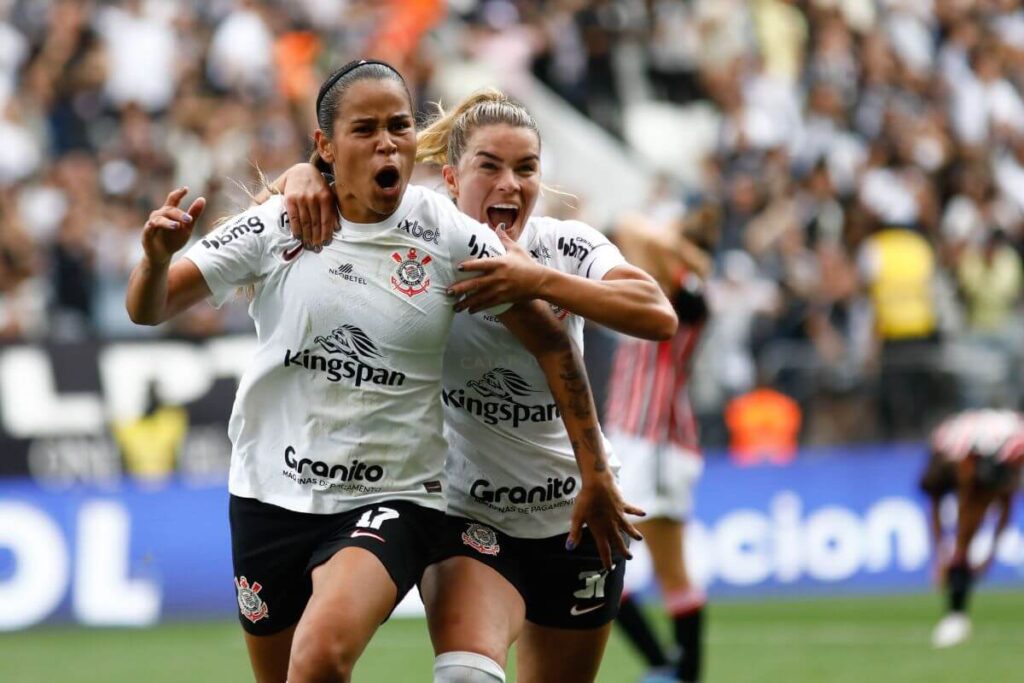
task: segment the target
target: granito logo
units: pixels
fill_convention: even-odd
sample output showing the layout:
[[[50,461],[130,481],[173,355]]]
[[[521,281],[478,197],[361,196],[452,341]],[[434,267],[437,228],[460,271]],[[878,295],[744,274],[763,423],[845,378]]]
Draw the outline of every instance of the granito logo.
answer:
[[[486,400],[466,395],[466,390],[462,389],[449,390],[442,389],[442,398],[445,405],[462,409],[484,420],[485,424],[494,425],[500,422],[511,422],[514,429],[524,422],[545,422],[560,419],[560,412],[555,403],[533,406],[525,405],[515,400],[537,392],[523,378],[513,371],[503,368],[496,368],[483,375],[479,381],[468,380],[467,387],[486,399],[497,399]]]
[[[339,266],[328,271],[331,274],[338,276],[344,280],[363,285],[367,285],[367,280],[360,276],[353,274],[354,267],[350,262]]]
[[[499,504],[505,502],[520,504],[545,503],[561,499],[570,496],[576,489],[577,483],[574,477],[570,476],[566,479],[548,477],[545,485],[539,485],[528,488],[523,486],[500,486],[495,488],[491,482],[485,479],[478,479],[474,481],[470,489],[470,495],[479,502]]]
[[[424,228],[418,221],[405,219],[398,223],[397,229],[405,232],[409,234],[413,237],[421,239],[425,242],[432,243],[436,245],[439,243],[440,229]]]
[[[299,476],[306,474],[342,482],[360,481],[377,482],[384,477],[384,469],[378,465],[369,465],[354,458],[347,466],[339,464],[331,465],[323,461],[296,457],[296,451],[291,445],[284,450],[284,458],[287,468]]]
[[[309,370],[326,372],[329,380],[336,383],[344,379],[354,380],[356,388],[365,383],[387,386],[402,386],[407,378],[404,373],[370,365],[367,362],[382,356],[365,332],[354,325],[344,324],[334,329],[329,336],[317,336],[314,340],[328,353],[341,355],[341,358],[319,355],[307,349],[296,351],[287,348],[283,367],[300,366]]]
[[[256,216],[251,216],[246,219],[221,229],[218,233],[209,235],[206,239],[200,241],[208,249],[217,249],[245,236],[251,234],[259,234],[263,232],[266,227],[260,218]]]

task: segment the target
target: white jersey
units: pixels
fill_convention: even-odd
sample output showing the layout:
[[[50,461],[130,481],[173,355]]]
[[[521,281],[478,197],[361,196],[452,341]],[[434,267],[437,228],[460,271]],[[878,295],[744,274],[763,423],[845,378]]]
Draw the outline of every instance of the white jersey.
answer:
[[[340,234],[319,253],[304,250],[290,235],[282,198],[276,197],[241,214],[192,246],[185,255],[199,267],[218,307],[244,284],[256,286],[249,312],[255,322],[259,348],[241,379],[229,424],[232,451],[229,492],[300,512],[333,513],[396,498],[443,510],[445,442],[442,434],[441,381],[443,351],[453,319],[452,300],[445,291],[454,281],[468,277],[455,269],[465,259],[504,252],[493,231],[460,213],[449,200],[430,190],[409,186],[396,213],[378,224],[342,223]]]
[[[948,461],[957,462],[973,454],[981,458],[991,459],[1001,463],[1016,464],[1024,461],[1024,415],[1012,410],[971,410],[960,413],[946,419],[935,430],[932,440],[932,448]]]
[[[458,314],[445,354],[444,377],[445,433],[451,448],[446,466],[450,512],[484,522],[514,537],[543,538],[568,531],[573,503],[580,486],[579,472],[569,438],[543,372],[534,357],[492,316]],[[626,263],[618,249],[596,230],[581,222],[531,217],[518,241],[538,262],[563,272],[601,281],[609,270]],[[555,307],[556,314],[563,319],[567,332],[582,354],[584,319]],[[612,459],[610,447],[605,440],[605,450]]]

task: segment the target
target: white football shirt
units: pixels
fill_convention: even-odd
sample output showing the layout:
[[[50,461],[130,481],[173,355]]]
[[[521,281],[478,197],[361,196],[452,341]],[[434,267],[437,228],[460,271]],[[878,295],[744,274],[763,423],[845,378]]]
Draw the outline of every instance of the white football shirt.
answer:
[[[446,466],[450,512],[484,522],[510,535],[525,538],[544,538],[568,531],[572,507],[582,481],[567,432],[538,362],[494,316],[457,314],[445,355],[442,399],[445,407],[445,433],[451,448]],[[600,281],[612,269],[626,263],[619,250],[598,231],[582,222],[539,217],[529,219],[518,242],[540,263],[567,273]],[[582,354],[584,319],[553,306],[573,342]],[[606,439],[604,447],[616,470],[618,464]]]
[[[445,443],[442,433],[441,378],[443,351],[453,319],[453,300],[444,292],[453,282],[470,276],[455,269],[460,262],[474,257],[504,253],[494,232],[460,213],[449,200],[432,191],[410,185],[394,215],[377,224],[342,223],[340,234],[319,253],[304,250],[290,235],[283,200],[278,196],[237,216],[191,246],[186,255],[201,271],[218,306],[244,285],[256,286],[249,310],[255,324],[259,347],[241,379],[228,428],[233,447],[229,478],[229,492],[300,512],[334,513],[386,500],[400,499],[443,510]]]

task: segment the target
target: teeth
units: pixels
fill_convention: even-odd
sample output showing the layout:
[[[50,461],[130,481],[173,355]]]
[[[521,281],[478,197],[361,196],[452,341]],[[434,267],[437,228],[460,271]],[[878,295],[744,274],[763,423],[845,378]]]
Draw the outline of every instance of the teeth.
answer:
[[[492,206],[489,208],[500,209],[504,209],[517,210],[518,208],[517,206],[509,204],[497,204]]]

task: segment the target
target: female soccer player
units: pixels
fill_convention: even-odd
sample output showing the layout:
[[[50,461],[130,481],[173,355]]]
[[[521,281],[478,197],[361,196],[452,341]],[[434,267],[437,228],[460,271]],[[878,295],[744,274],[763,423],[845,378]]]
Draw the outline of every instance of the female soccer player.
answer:
[[[692,511],[694,486],[703,468],[695,423],[686,391],[690,362],[708,315],[701,284],[711,271],[710,250],[717,239],[718,213],[712,206],[705,206],[684,220],[661,225],[639,216],[624,219],[616,231],[616,239],[626,257],[652,275],[672,301],[681,324],[671,340],[656,343],[625,339],[617,350],[611,373],[605,422],[610,440],[623,463],[621,475],[623,490],[648,512],[648,518],[637,525],[644,535],[665,607],[673,621],[673,634],[679,653],[677,662],[670,662],[634,601],[627,594],[620,607],[619,624],[653,669],[663,671],[657,680],[691,682],[700,679],[701,637],[705,595],[691,583],[684,559],[685,521]]]
[[[937,574],[945,579],[944,588],[947,595],[947,613],[933,630],[932,643],[935,648],[951,647],[965,641],[971,634],[971,623],[967,613],[969,593],[974,583],[986,572],[993,562],[1000,535],[1008,527],[1011,516],[1013,499],[1019,485],[1024,461],[1024,415],[1011,410],[970,410],[950,416],[937,427],[932,439],[932,454],[919,486],[929,496],[931,505],[931,526]],[[969,564],[968,550],[990,507],[998,507],[1000,511],[989,556],[980,566],[973,568]],[[949,492],[957,496],[958,512],[952,552],[946,555],[939,509],[942,500]]]
[[[318,159],[332,171],[343,230],[330,247],[306,254],[287,232],[287,214],[279,197],[244,212],[193,245],[182,259],[170,265],[171,256],[184,247],[205,205],[200,197],[185,212],[177,208],[187,189],[173,190],[164,206],[152,213],[143,231],[144,258],[131,275],[126,305],[135,323],[158,324],[207,296],[219,305],[239,287],[252,287],[250,306],[260,344],[238,390],[229,429],[233,447],[229,486],[233,553],[240,616],[256,678],[261,681],[348,681],[356,660],[377,628],[420,576],[443,523],[445,442],[442,433],[441,370],[444,347],[454,315],[447,289],[463,277],[456,265],[474,254],[503,252],[500,241],[488,228],[462,215],[443,196],[408,185],[417,146],[410,96],[401,76],[387,64],[364,61],[347,65],[327,78],[316,101]],[[537,357],[570,435],[584,475],[580,487],[585,509],[579,511],[600,543],[620,551],[623,531],[630,530],[600,442],[595,411],[578,353],[549,311],[518,307],[493,314]]]
[[[502,681],[508,647],[516,638],[519,681],[593,681],[596,675],[621,594],[624,548],[609,557],[580,526],[578,478],[582,475],[572,455],[571,438],[558,423],[552,398],[540,381],[540,369],[521,344],[487,316],[458,315],[445,353],[443,403],[450,450],[448,461],[450,533],[439,562],[426,570],[422,590],[436,653],[435,681]],[[527,110],[492,89],[468,97],[451,114],[441,115],[419,135],[418,159],[441,164],[447,190],[462,211],[496,229],[508,255],[462,265],[483,275],[450,288],[460,299],[456,310],[473,312],[504,301],[548,300],[580,348],[584,318],[645,338],[668,338],[676,328],[675,314],[652,278],[626,262],[602,234],[583,223],[531,216],[540,190],[540,134]],[[291,206],[305,217],[291,228],[313,247],[328,230],[308,218],[325,193],[319,175],[301,164],[287,173],[282,184]],[[448,662],[477,663],[481,673],[476,679],[449,669]],[[601,433],[593,432],[588,438],[601,442]]]

